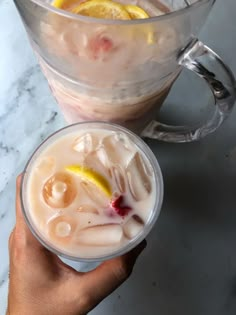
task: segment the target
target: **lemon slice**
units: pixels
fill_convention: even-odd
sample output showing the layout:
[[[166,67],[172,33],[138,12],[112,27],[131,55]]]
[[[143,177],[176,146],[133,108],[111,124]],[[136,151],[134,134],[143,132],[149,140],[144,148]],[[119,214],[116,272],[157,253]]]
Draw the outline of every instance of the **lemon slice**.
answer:
[[[144,11],[141,7],[134,5],[125,5],[124,7],[129,14],[132,20],[133,19],[142,19],[149,18],[149,16],[146,11]]]
[[[132,20],[137,19],[145,19],[150,17],[146,11],[140,7],[135,5],[124,5],[124,7],[129,14]],[[149,44],[153,44],[154,42],[154,37],[152,27],[149,25],[145,26],[142,26],[138,31],[138,33],[142,33],[144,29],[147,36],[147,43]]]
[[[65,168],[66,170],[71,172],[92,183],[100,189],[109,197],[113,196],[112,195],[112,192],[111,187],[109,183],[106,178],[99,173],[91,169],[84,166],[78,165],[70,165]]]
[[[54,0],[52,3],[53,6],[57,8],[62,8],[63,4],[68,1],[64,0]]]
[[[129,20],[131,19],[129,14],[124,7],[124,6],[118,3],[108,0],[90,0],[88,1],[80,4],[75,8],[71,11],[74,13],[82,15],[87,16],[98,18],[120,20]]]
[[[78,0],[54,0],[52,3],[53,6],[57,8],[64,9],[69,9],[72,5],[76,4],[76,1],[78,4]]]

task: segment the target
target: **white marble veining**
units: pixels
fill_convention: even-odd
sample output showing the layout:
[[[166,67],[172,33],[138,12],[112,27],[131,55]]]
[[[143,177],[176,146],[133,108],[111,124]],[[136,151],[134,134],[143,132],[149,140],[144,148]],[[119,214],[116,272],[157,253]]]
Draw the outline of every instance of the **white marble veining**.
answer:
[[[201,142],[185,145],[160,144],[153,141],[148,142],[159,159],[163,171],[165,182],[165,200],[162,213],[157,225],[148,239],[148,246],[138,263],[131,279],[99,306],[92,314],[134,314],[139,315],[148,314],[171,315],[231,315],[236,314],[236,156],[235,120],[236,115],[235,110],[231,117],[219,131]],[[8,284],[8,238],[15,221],[15,178],[22,170],[29,156],[37,145],[49,134],[65,124],[30,48],[22,23],[11,0],[0,0],[0,7],[0,314],[4,314],[6,307]],[[218,1],[202,33],[201,38],[224,57],[236,74],[236,24],[235,20],[236,4],[235,0]],[[170,97],[171,101],[178,99],[185,94],[178,91]]]
[[[52,132],[63,125],[63,119],[58,115],[54,100],[51,94],[30,47],[22,24],[15,7],[12,1],[4,1],[0,1],[0,83],[0,181],[0,285],[0,313],[3,314],[6,307],[7,286],[8,274],[8,250],[7,243],[9,235],[15,221],[14,197],[15,191],[15,178],[23,169],[27,159],[39,142]]]

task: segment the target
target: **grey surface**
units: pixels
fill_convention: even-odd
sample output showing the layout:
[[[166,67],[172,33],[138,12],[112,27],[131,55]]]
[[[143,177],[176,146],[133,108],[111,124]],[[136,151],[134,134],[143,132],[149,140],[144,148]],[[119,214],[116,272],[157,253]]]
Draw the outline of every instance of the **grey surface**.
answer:
[[[147,314],[170,315],[236,315],[236,138],[235,127],[236,113],[235,109],[228,121],[216,133],[197,143],[178,145],[147,141],[158,158],[163,172],[165,188],[164,204],[158,222],[148,238],[148,246],[139,260],[131,278],[125,284],[102,303],[90,314],[133,314],[140,315]],[[54,130],[63,125],[61,114],[57,114],[55,105],[46,83],[37,66],[17,14],[10,1],[0,1],[0,8],[0,68],[0,98],[2,105],[0,111],[0,157],[1,161],[0,198],[0,313],[4,313],[6,303],[8,262],[7,253],[7,239],[14,222],[14,183],[16,174],[21,170],[30,153],[39,141]],[[236,46],[236,0],[218,0],[201,34],[200,38],[222,56],[236,74],[236,60],[235,56]],[[201,119],[205,111],[203,106],[195,107],[205,99],[209,103],[209,95],[200,81],[190,74],[185,73],[176,84],[169,98],[161,116],[167,121],[176,123]],[[3,27],[7,26],[7,34],[3,35]],[[17,137],[15,131],[16,122],[18,124]]]

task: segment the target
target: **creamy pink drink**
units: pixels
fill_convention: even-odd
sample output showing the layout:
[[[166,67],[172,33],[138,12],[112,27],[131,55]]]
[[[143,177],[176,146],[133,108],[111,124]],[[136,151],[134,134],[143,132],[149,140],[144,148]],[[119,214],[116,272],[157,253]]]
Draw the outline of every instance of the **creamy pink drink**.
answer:
[[[46,247],[57,253],[73,259],[82,260],[99,260],[118,255],[131,249],[147,235],[157,218],[161,207],[163,191],[162,177],[157,161],[152,153],[142,140],[122,127],[101,123],[82,123],[65,128],[55,134],[48,139],[38,148],[27,165],[22,186],[22,199],[25,216],[32,231]]]
[[[150,24],[135,24],[128,29],[116,24],[95,24],[91,29],[91,24],[78,21],[71,20],[49,13],[45,20],[41,21],[41,39],[47,46],[50,52],[54,57],[54,62],[51,64],[39,57],[40,64],[49,83],[51,89],[60,107],[67,122],[72,123],[83,121],[106,121],[120,124],[138,133],[153,119],[164,101],[173,83],[180,71],[173,72],[175,61],[169,62],[170,55],[175,51],[179,39],[174,26],[168,25],[161,25],[156,29]],[[160,2],[141,1],[135,0],[128,1],[124,0],[115,2],[137,5],[145,10],[150,17],[162,15],[171,11]],[[82,1],[72,1],[72,8]]]

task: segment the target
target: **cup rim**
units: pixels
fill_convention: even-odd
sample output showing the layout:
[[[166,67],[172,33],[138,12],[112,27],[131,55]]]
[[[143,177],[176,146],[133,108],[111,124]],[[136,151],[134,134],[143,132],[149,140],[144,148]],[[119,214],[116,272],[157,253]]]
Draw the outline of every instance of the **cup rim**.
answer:
[[[147,144],[138,136],[130,130],[116,124],[98,121],[91,121],[87,122],[81,122],[66,126],[56,131],[47,137],[34,151],[27,162],[23,172],[20,190],[20,198],[23,215],[30,230],[37,240],[46,248],[50,251],[59,256],[73,261],[84,262],[99,262],[120,256],[130,251],[143,240],[144,240],[152,229],[160,214],[163,201],[164,191],[164,186],[162,173],[158,162],[154,154]],[[51,243],[49,245],[49,240],[39,231],[37,231],[36,226],[27,208],[27,203],[25,195],[25,189],[27,185],[27,173],[32,163],[35,164],[33,159],[38,152],[40,154],[45,148],[48,141],[52,140],[59,134],[65,132],[69,129],[76,131],[76,126],[85,126],[90,124],[92,129],[96,125],[111,127],[126,134],[136,141],[135,143],[145,155],[153,169],[156,182],[156,190],[157,190],[153,212],[148,221],[147,225],[145,225],[143,233],[138,235],[135,239],[123,246],[110,253],[102,255],[97,255],[97,257],[80,257],[63,252]]]
[[[42,1],[44,0],[29,0],[32,2],[41,7],[59,15],[68,18],[79,21],[81,21],[89,23],[109,25],[136,25],[143,24],[154,23],[158,21],[166,20],[170,18],[176,17],[183,14],[187,11],[196,9],[202,5],[208,2],[213,2],[214,4],[215,0],[199,0],[192,4],[181,9],[158,16],[145,19],[129,20],[118,20],[104,19],[100,19],[92,17],[84,16],[80,15],[70,12],[54,7],[48,3],[44,2]]]

